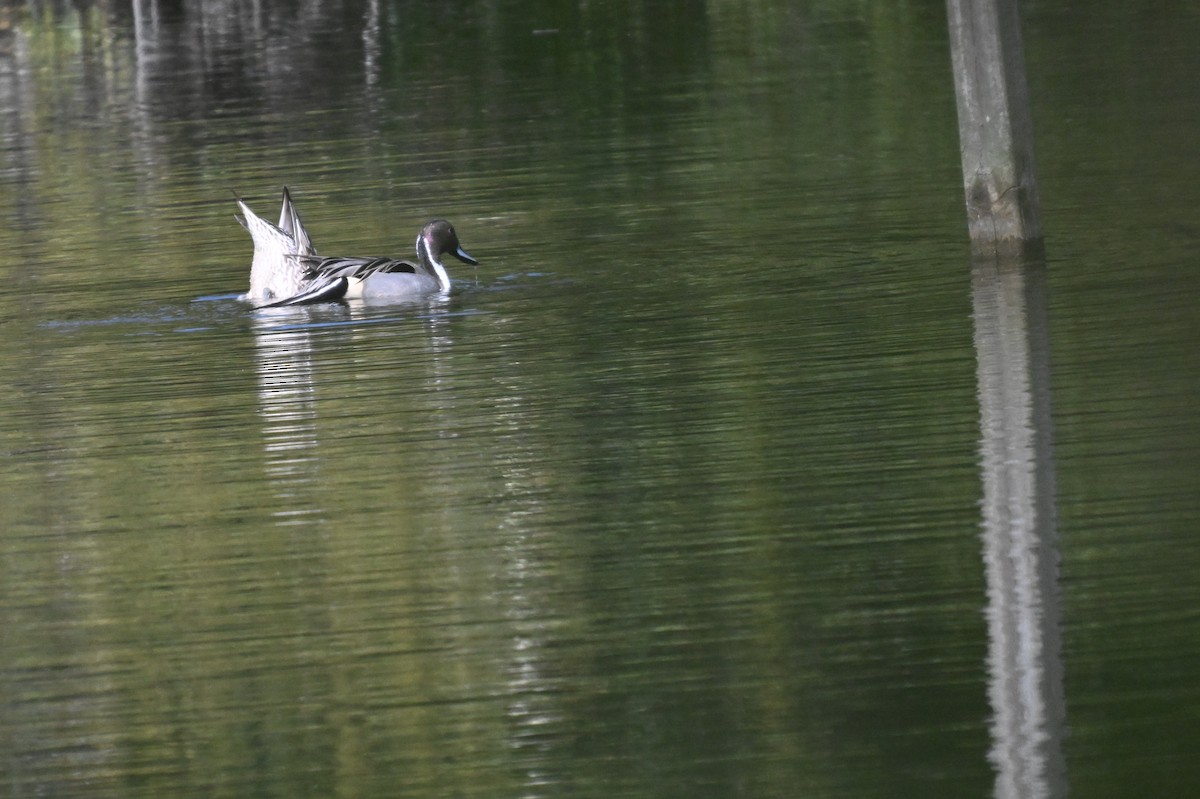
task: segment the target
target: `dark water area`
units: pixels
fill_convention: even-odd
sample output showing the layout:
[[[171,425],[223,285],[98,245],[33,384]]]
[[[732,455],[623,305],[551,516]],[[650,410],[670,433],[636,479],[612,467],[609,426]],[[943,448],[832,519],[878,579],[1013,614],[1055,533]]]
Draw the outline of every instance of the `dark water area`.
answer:
[[[1017,267],[969,261],[944,10],[941,4],[334,2],[133,3],[0,4],[0,794],[8,796],[1063,796],[1185,795],[1200,777],[1195,761],[1200,441],[1200,311],[1191,289],[1200,237],[1196,10],[1025,3],[1026,46],[1047,237],[1044,256]],[[448,217],[480,266],[452,263],[453,294],[426,303],[255,310],[244,302],[252,246],[234,218],[233,191],[270,219],[287,184],[322,254],[409,256],[421,223]]]

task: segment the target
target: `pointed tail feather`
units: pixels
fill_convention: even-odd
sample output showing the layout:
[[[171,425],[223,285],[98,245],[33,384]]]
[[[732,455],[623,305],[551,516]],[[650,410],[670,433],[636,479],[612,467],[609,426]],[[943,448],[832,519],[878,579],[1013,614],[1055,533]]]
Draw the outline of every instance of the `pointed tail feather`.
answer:
[[[289,189],[285,186],[282,192],[282,200],[280,217],[278,226],[283,232],[292,237],[296,245],[296,253],[303,255],[315,254],[315,249],[310,236],[303,224],[299,214],[291,198]]]

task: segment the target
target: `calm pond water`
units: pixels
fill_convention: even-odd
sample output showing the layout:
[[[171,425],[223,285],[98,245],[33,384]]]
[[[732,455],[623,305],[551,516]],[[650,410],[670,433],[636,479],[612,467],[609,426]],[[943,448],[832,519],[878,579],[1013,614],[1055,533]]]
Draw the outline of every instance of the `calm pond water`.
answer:
[[[944,9],[940,3],[406,3],[366,0],[181,4],[7,4],[0,7],[0,791],[4,796],[844,797],[1185,795],[1196,783],[1200,565],[1200,308],[1194,288],[1199,238],[1200,13],[1188,5],[1154,15],[1113,3],[1077,14],[1052,3],[1026,3],[1028,57],[1047,230],[1046,256],[1019,267],[968,261]],[[321,253],[408,255],[421,222],[445,215],[481,266],[452,265],[454,295],[422,306],[331,305],[257,312],[244,303],[251,249],[230,192],[270,216],[288,184]]]

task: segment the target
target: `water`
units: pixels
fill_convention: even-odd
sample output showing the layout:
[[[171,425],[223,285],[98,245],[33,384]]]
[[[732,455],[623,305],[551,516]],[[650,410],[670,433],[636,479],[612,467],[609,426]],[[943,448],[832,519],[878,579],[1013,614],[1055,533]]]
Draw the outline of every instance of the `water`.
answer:
[[[1188,282],[1200,229],[1195,220],[1196,14],[1142,20],[1132,9],[1097,10],[1084,30],[1059,8],[1029,4],[1027,41],[1048,240],[1045,260],[1016,273],[968,263],[943,9],[784,4],[568,5],[317,3],[173,10],[144,0],[108,10],[0,9],[0,569],[0,786],[10,796],[847,796],[1179,794],[1195,783],[1196,629],[1197,313]],[[241,303],[251,254],[230,190],[267,216],[288,184],[321,253],[407,255],[423,220],[449,217],[480,268],[453,263],[451,298],[417,306],[329,306],[256,312]]]

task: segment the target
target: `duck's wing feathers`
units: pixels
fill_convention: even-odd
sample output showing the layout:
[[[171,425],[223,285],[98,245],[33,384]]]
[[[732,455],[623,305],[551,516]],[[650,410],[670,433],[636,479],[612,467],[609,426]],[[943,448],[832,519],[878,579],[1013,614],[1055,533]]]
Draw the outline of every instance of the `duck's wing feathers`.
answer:
[[[331,279],[319,281],[311,285],[302,292],[284,299],[258,306],[258,308],[271,308],[302,305],[326,302],[335,302],[344,298],[347,293],[350,281],[345,277],[337,277]]]
[[[307,277],[312,280],[339,278],[354,278],[360,280],[377,273],[421,273],[420,268],[411,262],[383,257],[338,257],[296,256],[305,268]]]

